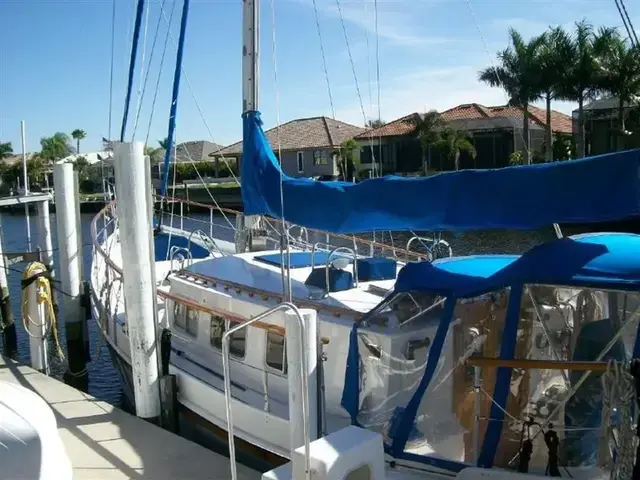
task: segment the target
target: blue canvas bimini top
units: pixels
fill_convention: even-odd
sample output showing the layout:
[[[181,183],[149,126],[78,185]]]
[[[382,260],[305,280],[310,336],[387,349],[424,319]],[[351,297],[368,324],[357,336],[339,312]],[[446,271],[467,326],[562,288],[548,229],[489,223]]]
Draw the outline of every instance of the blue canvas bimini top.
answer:
[[[533,284],[556,285],[623,290],[640,290],[640,235],[620,233],[601,233],[580,235],[556,240],[534,247],[520,256],[512,255],[497,256],[493,255],[463,257],[438,260],[432,263],[423,262],[407,264],[399,273],[395,288],[396,292],[413,291],[427,291],[442,295],[450,295],[460,297],[471,297],[514,285]]]

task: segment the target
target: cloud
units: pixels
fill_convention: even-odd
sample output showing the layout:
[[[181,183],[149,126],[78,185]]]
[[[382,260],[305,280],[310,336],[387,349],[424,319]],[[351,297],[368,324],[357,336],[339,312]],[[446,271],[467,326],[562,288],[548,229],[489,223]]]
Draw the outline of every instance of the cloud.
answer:
[[[378,7],[378,23],[377,30],[378,36],[398,46],[409,47],[421,47],[446,43],[453,40],[449,38],[434,36],[425,36],[417,32],[419,25],[414,24],[415,15],[394,8],[394,2],[379,2]],[[326,2],[316,1],[319,12],[336,19],[342,17],[345,21],[373,34],[376,30],[374,10],[367,2],[360,4],[353,2],[341,2],[339,6]],[[313,5],[312,0],[294,0],[309,7]]]
[[[504,104],[509,100],[501,89],[489,87],[478,82],[477,75],[479,68],[472,65],[458,67],[420,70],[399,75],[390,80],[381,89],[381,118],[386,121],[391,121],[416,111],[424,111],[433,109],[442,111],[464,103],[477,103],[489,106]],[[340,120],[358,125],[363,125],[362,113],[358,100],[354,99],[350,104],[337,108],[336,115]],[[569,114],[576,106],[567,102],[554,102],[553,108]],[[377,118],[377,104],[371,111],[366,111],[367,118]],[[364,110],[369,110],[366,104]]]

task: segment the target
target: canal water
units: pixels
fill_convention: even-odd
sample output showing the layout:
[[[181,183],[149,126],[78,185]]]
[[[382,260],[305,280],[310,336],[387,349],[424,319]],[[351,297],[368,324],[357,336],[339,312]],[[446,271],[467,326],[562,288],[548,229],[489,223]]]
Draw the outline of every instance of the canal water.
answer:
[[[444,234],[443,238],[450,242],[455,255],[461,255],[491,253],[520,253],[537,244],[556,238],[552,228],[542,230],[521,232],[493,231],[466,233],[458,235]],[[92,361],[88,364],[89,374],[89,393],[101,400],[117,405],[121,403],[121,382],[111,363],[109,354],[101,338],[96,322],[89,319],[90,348]],[[8,268],[8,279],[13,311],[17,326],[18,338],[18,352],[20,360],[29,361],[29,341],[21,321],[21,294],[20,279],[26,264],[15,264]],[[27,227],[24,215],[2,214],[0,217],[4,252],[21,252],[27,250]],[[83,254],[83,278],[88,279],[90,274],[92,251],[90,230],[93,214],[81,214]],[[51,220],[55,266],[59,266],[59,252],[56,231],[55,214],[51,214]],[[61,377],[65,370],[64,360],[58,360],[52,352],[50,363],[54,375]],[[232,241],[232,235],[225,220],[217,217],[214,221],[220,228],[216,228],[216,235],[220,231],[228,231],[228,239]],[[37,244],[38,240],[34,216],[30,221],[33,246]],[[65,350],[64,328],[60,325],[60,343]],[[404,247],[406,243],[406,239],[396,241],[396,247]],[[563,231],[565,235],[579,233],[575,231]],[[208,221],[208,215],[201,217],[200,221]],[[201,224],[195,227],[205,230]],[[195,213],[190,217],[199,217]],[[51,352],[56,351],[50,347]]]

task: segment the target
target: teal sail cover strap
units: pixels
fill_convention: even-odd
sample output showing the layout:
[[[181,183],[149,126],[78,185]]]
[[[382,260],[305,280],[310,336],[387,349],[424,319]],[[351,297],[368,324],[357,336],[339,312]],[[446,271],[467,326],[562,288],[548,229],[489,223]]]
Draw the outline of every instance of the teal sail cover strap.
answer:
[[[612,221],[640,214],[640,150],[625,151],[578,160],[484,170],[465,170],[415,178],[391,176],[366,180],[356,184],[345,182],[321,182],[306,178],[293,178],[283,174],[263,131],[259,112],[251,111],[243,114],[243,156],[241,164],[242,195],[245,215],[266,214],[298,225],[336,233],[356,233],[375,230],[454,231],[495,228],[516,229],[535,229],[558,223],[578,223]],[[281,188],[284,208],[281,201]]]

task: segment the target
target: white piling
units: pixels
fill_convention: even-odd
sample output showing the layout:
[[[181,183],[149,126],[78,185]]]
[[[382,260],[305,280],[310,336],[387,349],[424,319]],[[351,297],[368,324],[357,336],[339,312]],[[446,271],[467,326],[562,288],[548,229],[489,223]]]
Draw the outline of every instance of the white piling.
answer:
[[[31,365],[33,369],[43,373],[48,374],[47,349],[47,341],[46,337],[48,324],[47,323],[47,317],[46,304],[38,302],[40,291],[43,287],[39,286],[37,282],[33,281],[26,289],[26,296],[27,304],[22,306],[27,309],[22,313],[25,318],[25,322],[28,328]],[[31,273],[35,276],[44,272],[40,269],[34,269]]]
[[[45,200],[37,203],[37,213],[38,211],[37,223],[39,246],[41,253],[41,262],[45,265],[52,276],[54,276],[53,253],[51,230],[49,200]]]
[[[123,266],[124,296],[133,374],[133,381],[137,416],[156,422],[160,416],[159,376],[157,358],[156,324],[157,320],[156,303],[156,288],[153,270],[156,266],[151,262],[153,245],[150,241],[152,230],[148,215],[150,198],[149,190],[145,185],[147,178],[145,161],[142,142],[114,143],[114,158],[119,225]]]
[[[22,153],[22,157],[24,184],[24,196],[29,195],[29,182],[27,168],[26,143],[25,121],[21,121],[21,133]],[[31,230],[29,210],[29,204],[25,203],[25,214],[27,233],[27,241],[28,249],[30,252],[32,247],[31,238]]]
[[[6,259],[3,252],[2,243],[2,229],[0,225],[0,329],[3,339],[3,348],[2,355],[9,357],[14,357],[17,353],[17,337],[16,328],[11,307],[11,302],[7,280]]]
[[[318,400],[317,389],[318,385],[317,378],[317,350],[318,346],[317,329],[317,311],[309,309],[301,309],[300,312],[303,316],[305,328],[302,332],[294,312],[286,312],[286,352],[287,356],[289,401],[289,415],[290,449],[292,453],[297,448],[305,444],[303,428],[304,417],[302,407],[302,387],[300,377],[303,363],[303,359],[298,357],[303,334],[306,340],[306,354],[304,359],[307,365],[308,385],[308,422],[310,442],[318,438]]]
[[[87,375],[83,336],[83,327],[84,321],[81,295],[82,291],[81,266],[82,260],[82,251],[80,237],[78,230],[77,206],[79,199],[73,165],[67,163],[54,165],[54,178],[56,213],[57,235],[60,258],[59,274],[61,285],[61,312],[67,338],[67,352],[69,367],[69,375],[65,381],[77,388],[86,390]]]

